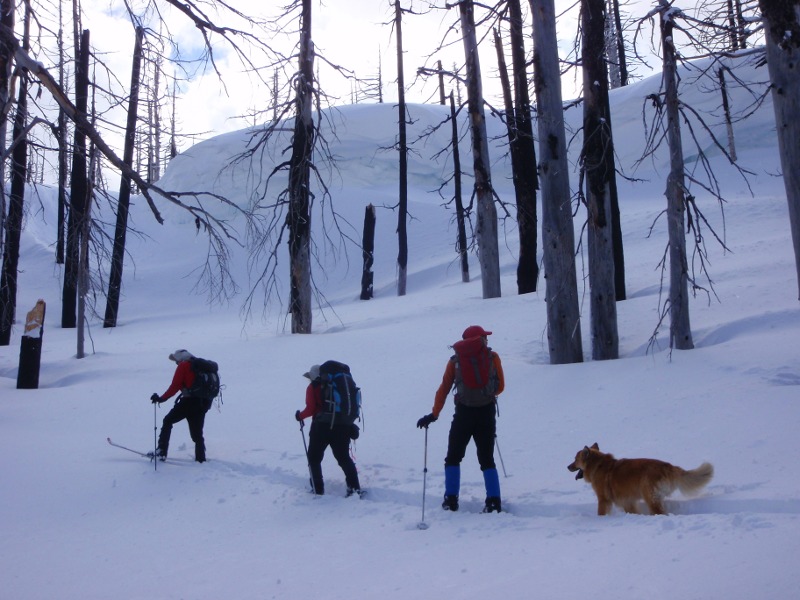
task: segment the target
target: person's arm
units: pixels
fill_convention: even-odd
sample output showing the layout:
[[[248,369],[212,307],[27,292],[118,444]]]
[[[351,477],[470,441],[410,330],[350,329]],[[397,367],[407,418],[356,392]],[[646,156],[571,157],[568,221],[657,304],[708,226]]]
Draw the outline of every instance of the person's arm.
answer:
[[[190,388],[194,381],[194,375],[189,361],[184,361],[179,363],[175,371],[172,382],[168,389],[161,396],[162,401],[167,400],[180,391],[185,388]]]
[[[498,380],[498,386],[495,395],[501,394],[504,390],[504,374],[501,362],[499,355],[495,352],[493,352],[492,360],[494,365]]]
[[[455,378],[455,363],[449,359],[440,385],[436,392],[432,411],[432,415],[437,419],[444,406],[447,397],[453,386]]]
[[[306,390],[305,408],[297,416],[298,420],[302,420],[309,417],[313,417],[318,412],[319,406],[318,399],[320,395],[319,387],[309,383]]]

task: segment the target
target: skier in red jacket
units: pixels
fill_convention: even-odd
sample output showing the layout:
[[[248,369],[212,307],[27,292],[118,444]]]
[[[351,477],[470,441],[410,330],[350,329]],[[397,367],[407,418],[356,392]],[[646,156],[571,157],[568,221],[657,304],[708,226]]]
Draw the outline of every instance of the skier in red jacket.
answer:
[[[158,446],[154,456],[163,461],[167,456],[172,426],[186,418],[192,440],[195,444],[195,460],[201,463],[206,461],[206,451],[203,433],[205,416],[214,400],[193,397],[188,393],[195,381],[195,374],[192,369],[190,359],[195,358],[190,352],[184,349],[180,349],[169,355],[169,359],[178,364],[171,383],[167,390],[161,395],[154,393],[150,398],[152,403],[159,404],[167,400],[179,392],[180,393],[173,407],[164,418],[158,440]]]

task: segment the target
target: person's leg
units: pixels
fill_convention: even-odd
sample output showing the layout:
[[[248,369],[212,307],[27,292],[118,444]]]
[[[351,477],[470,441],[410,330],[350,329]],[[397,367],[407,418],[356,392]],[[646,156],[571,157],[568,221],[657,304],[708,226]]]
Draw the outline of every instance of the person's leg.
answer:
[[[442,507],[446,510],[458,511],[458,498],[460,491],[460,464],[465,454],[467,446],[472,435],[471,411],[469,408],[457,405],[451,424],[448,441],[448,449],[445,461],[445,495]]]
[[[191,438],[195,445],[195,461],[203,463],[206,459],[206,451],[203,434],[205,414],[206,414],[205,401],[198,399],[193,399],[188,402],[192,405],[187,415],[187,421]]]
[[[494,460],[494,449],[496,430],[496,422],[494,405],[478,409],[481,413],[475,424],[474,435],[478,460],[483,474],[486,492],[486,501],[485,512],[501,511],[501,499],[499,477]]]
[[[164,418],[158,440],[158,448],[157,452],[159,456],[163,457],[167,456],[171,433],[173,425],[186,418],[185,406],[179,400],[173,407]]]
[[[350,425],[336,425],[332,430],[330,446],[333,454],[345,476],[347,488],[349,493],[360,491],[360,484],[356,466],[349,453],[350,443]]]
[[[324,495],[324,482],[321,464],[324,457],[324,453],[329,443],[329,433],[330,425],[312,422],[309,433],[308,457],[308,461],[311,478],[311,483],[314,493],[320,495]]]

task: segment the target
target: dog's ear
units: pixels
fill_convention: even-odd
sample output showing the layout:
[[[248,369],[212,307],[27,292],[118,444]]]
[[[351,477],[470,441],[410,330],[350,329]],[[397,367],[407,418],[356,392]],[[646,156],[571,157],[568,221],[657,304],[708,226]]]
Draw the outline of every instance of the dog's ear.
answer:
[[[595,442],[592,446],[591,448],[599,451],[599,446],[597,442]]]

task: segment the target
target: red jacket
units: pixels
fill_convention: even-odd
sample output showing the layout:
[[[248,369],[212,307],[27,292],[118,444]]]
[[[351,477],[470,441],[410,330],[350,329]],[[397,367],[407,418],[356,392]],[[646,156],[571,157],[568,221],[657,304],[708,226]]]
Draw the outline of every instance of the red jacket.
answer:
[[[304,409],[300,413],[299,417],[301,420],[306,418],[315,416],[322,408],[322,397],[321,386],[317,385],[312,382],[307,386],[305,399],[306,405]]]
[[[195,375],[188,360],[187,361],[183,361],[178,364],[173,377],[172,383],[164,394],[161,395],[162,400],[167,400],[179,392],[185,389],[190,389],[194,383]]]

